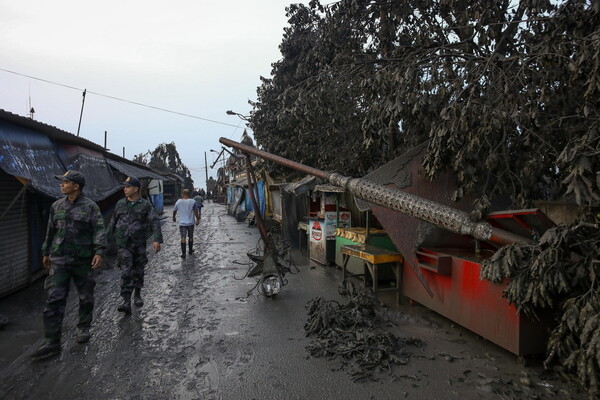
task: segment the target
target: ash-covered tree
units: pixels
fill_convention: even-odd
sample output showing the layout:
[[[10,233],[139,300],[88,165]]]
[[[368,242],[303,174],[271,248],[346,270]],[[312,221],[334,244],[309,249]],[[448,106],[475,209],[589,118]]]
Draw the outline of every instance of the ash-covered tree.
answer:
[[[345,54],[338,49],[343,45],[359,53],[362,45],[361,40],[355,40],[350,31],[342,31],[329,35],[325,31],[326,25],[317,8],[292,3],[287,10],[290,26],[285,28],[280,50],[283,56],[281,60],[273,64],[272,79],[261,77],[262,85],[258,88],[257,101],[251,103],[253,107],[250,119],[250,126],[253,130],[256,141],[265,150],[318,168],[356,173],[363,173],[374,165],[374,160],[379,159],[378,148],[364,146],[363,131],[361,127],[362,113],[354,101],[360,95],[354,86],[341,84],[340,79],[346,80],[330,68],[335,62],[336,57]]]
[[[549,345],[548,362],[556,362],[576,372],[592,396],[600,394],[600,279],[600,235],[598,209],[600,194],[600,0],[489,0],[476,2],[463,0],[341,0],[325,6],[314,0],[307,5],[292,5],[287,8],[289,23],[280,46],[282,59],[272,64],[272,78],[262,80],[250,119],[257,145],[273,153],[326,170],[337,170],[349,174],[363,174],[422,142],[429,141],[423,169],[433,180],[442,170],[452,170],[458,183],[455,199],[470,193],[480,200],[473,206],[484,209],[497,196],[508,197],[515,208],[530,208],[536,200],[571,200],[581,206],[581,216],[573,225],[555,228],[536,245],[505,246],[485,269],[484,275],[492,280],[512,277],[507,298],[525,312],[537,307],[554,307],[558,322]]]
[[[358,174],[380,165],[420,142],[430,140],[425,169],[433,179],[442,169],[453,169],[460,185],[455,197],[470,193],[486,198],[501,194],[512,199],[516,207],[527,207],[534,199],[555,199],[570,191],[581,204],[600,199],[599,162],[599,70],[598,3],[581,0],[554,2],[540,0],[467,2],[463,0],[407,1],[342,0],[324,7],[314,0],[307,6],[295,3],[287,8],[289,23],[280,46],[282,58],[273,64],[272,78],[262,78],[250,119],[257,143],[266,150],[320,168]]]
[[[183,163],[177,150],[174,142],[169,143],[164,143],[160,144],[152,151],[149,150],[147,153],[141,153],[134,156],[133,161],[146,165],[156,170],[174,173],[184,178],[184,187],[193,191],[194,187],[190,172],[187,166]]]

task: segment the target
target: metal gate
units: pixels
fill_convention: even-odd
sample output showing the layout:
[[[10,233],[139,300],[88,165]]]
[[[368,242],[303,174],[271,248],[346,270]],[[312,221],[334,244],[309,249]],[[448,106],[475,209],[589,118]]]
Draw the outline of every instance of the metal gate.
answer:
[[[30,265],[28,231],[28,217],[26,200],[27,194],[22,185],[16,178],[0,170],[0,270],[0,298],[28,284],[31,276],[29,266]]]

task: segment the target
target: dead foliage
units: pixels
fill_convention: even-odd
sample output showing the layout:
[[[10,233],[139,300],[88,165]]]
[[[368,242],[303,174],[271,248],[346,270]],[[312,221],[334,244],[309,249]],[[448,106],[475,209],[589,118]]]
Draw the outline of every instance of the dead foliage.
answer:
[[[480,277],[499,283],[506,278],[511,278],[503,296],[520,310],[534,319],[541,309],[551,309],[555,311],[556,326],[553,327],[548,343],[545,364],[547,368],[556,366],[576,374],[579,381],[586,389],[591,398],[597,398],[600,393],[600,261],[597,256],[600,252],[600,230],[593,214],[571,226],[561,226],[548,230],[535,245],[516,243],[502,248],[483,264]]]
[[[392,366],[407,364],[411,356],[408,347],[420,347],[425,344],[422,340],[415,338],[400,338],[385,330],[386,322],[379,315],[377,310],[380,306],[379,302],[370,290],[356,287],[349,281],[339,287],[340,294],[349,301],[345,305],[333,300],[326,300],[320,297],[310,300],[306,306],[308,313],[308,317],[305,327],[306,335],[313,338],[312,343],[306,347],[312,357],[326,357],[341,361],[340,369],[344,370],[351,376],[354,381],[377,380],[376,373],[381,372],[392,373]]]

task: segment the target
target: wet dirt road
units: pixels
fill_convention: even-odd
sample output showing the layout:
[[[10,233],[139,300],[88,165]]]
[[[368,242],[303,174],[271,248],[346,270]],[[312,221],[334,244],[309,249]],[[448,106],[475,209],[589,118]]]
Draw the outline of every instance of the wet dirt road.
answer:
[[[195,232],[196,254],[181,260],[177,226],[168,217],[163,225],[164,243],[162,252],[150,256],[143,293],[145,305],[134,309],[130,317],[118,312],[119,268],[108,266],[97,273],[96,304],[91,341],[85,345],[75,343],[76,306],[75,291],[71,292],[63,333],[63,351],[59,356],[43,361],[31,362],[28,354],[41,343],[42,288],[39,283],[23,292],[0,300],[0,310],[12,310],[12,320],[22,307],[23,320],[14,321],[0,332],[0,399],[351,399],[518,399],[523,398],[582,399],[586,397],[575,386],[552,374],[543,373],[538,364],[526,367],[514,356],[427,310],[417,306],[393,307],[388,315],[397,324],[393,329],[398,336],[420,338],[426,342],[425,347],[416,350],[407,365],[395,369],[393,375],[382,375],[379,382],[354,383],[335,361],[309,357],[305,348],[310,342],[302,330],[306,319],[305,303],[316,296],[341,300],[336,292],[342,272],[333,267],[310,268],[308,259],[300,258],[300,274],[287,276],[290,282],[275,299],[266,299],[255,292],[247,293],[256,283],[253,279],[237,280],[248,268],[233,261],[247,262],[246,252],[257,245],[258,230],[227,215],[224,206],[207,202],[200,227]],[[36,311],[26,313],[33,303]]]

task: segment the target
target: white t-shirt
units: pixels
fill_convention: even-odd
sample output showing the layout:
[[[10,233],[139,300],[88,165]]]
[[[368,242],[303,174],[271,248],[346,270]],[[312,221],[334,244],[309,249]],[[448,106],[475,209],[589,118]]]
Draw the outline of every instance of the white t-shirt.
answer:
[[[189,226],[194,225],[195,222],[194,211],[196,204],[195,200],[190,198],[186,199],[178,199],[175,204],[174,209],[178,212],[179,216],[179,226]]]

